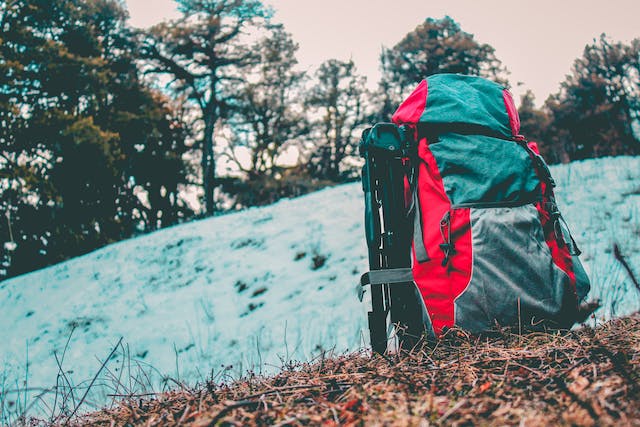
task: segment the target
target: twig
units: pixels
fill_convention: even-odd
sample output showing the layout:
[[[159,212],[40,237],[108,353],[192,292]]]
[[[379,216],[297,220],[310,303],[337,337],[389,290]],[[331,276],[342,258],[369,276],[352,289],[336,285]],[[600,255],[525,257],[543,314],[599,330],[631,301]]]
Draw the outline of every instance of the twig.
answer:
[[[210,427],[216,426],[216,423],[232,410],[245,406],[252,406],[257,408],[260,404],[260,401],[250,400],[242,400],[244,401],[239,401],[232,404],[228,405],[219,412],[212,420],[209,424]]]
[[[72,412],[66,420],[65,425],[69,425],[68,424],[72,418],[76,413],[86,398],[93,385],[102,371],[117,349],[123,340],[123,337],[120,337],[119,341],[104,361],[96,374],[87,388],[79,403],[77,404]]]
[[[451,408],[437,420],[437,423],[441,423],[447,419],[450,416],[467,402],[467,399],[463,399],[459,401]]]
[[[178,421],[176,425],[178,426],[182,424],[187,418],[187,416],[191,411],[190,412],[191,408],[190,405],[186,405],[186,406],[182,415]]]
[[[289,417],[291,418],[286,418],[286,419],[279,423],[274,425],[273,427],[281,427],[292,424],[293,422],[297,420],[297,418],[295,417]]]
[[[298,385],[282,387],[272,389],[262,392],[243,397],[243,400],[247,400],[265,395],[268,395],[285,391],[290,390],[304,389],[319,388],[325,386],[325,384],[320,384],[316,385]]]
[[[61,376],[65,383],[66,382],[68,389],[69,387],[69,392],[63,395],[61,405],[62,405],[61,409],[64,409],[66,407],[68,396],[71,396],[72,401],[75,407],[75,398],[74,389],[64,371],[62,365],[62,361],[58,357],[56,352],[54,352],[54,357],[58,366],[59,372],[56,381],[56,395],[54,401],[54,410],[57,403],[57,391],[60,389],[58,381]]]
[[[635,276],[631,268],[626,260],[622,254],[619,247],[616,242],[613,248],[614,252],[614,256],[623,266],[627,272],[633,283],[638,291],[640,292],[640,284],[638,280]]]
[[[109,394],[105,395],[108,397],[125,398],[133,398],[146,397],[162,395],[164,393],[158,392],[150,392],[148,393],[117,394]]]
[[[579,398],[575,393],[568,389],[565,380],[558,376],[553,376],[552,379],[557,386],[567,395],[580,406],[587,411],[593,420],[597,423],[599,416],[595,411],[591,404]]]
[[[67,398],[70,394],[74,407],[76,403],[74,389],[72,386],[63,369],[63,365],[66,354],[70,341],[75,330],[77,326],[73,326],[70,332],[64,347],[62,355],[59,360],[55,351],[54,353],[54,357],[58,366],[59,371],[56,380],[56,394],[54,398],[53,411],[50,418],[54,419],[55,408],[57,404],[59,384],[58,382],[61,375],[69,388],[69,394],[65,394],[63,397],[62,408],[63,410],[66,406]]]

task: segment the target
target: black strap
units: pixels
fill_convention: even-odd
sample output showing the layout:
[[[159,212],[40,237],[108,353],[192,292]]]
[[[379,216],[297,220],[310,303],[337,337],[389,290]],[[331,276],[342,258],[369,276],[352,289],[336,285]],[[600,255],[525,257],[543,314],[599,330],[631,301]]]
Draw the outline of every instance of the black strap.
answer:
[[[413,203],[415,211],[414,214],[414,221],[413,234],[414,248],[417,262],[422,263],[428,261],[430,259],[427,253],[423,239],[422,226],[422,218],[418,194],[417,185],[416,185],[412,192]]]
[[[555,181],[552,176],[548,165],[542,156],[530,148],[526,140],[515,140],[525,148],[531,157],[535,164],[536,169],[538,173],[544,175],[540,177],[549,185],[546,189],[546,196],[549,200],[546,204],[545,209],[551,213],[554,223],[554,231],[556,234],[556,238],[561,238],[568,246],[570,255],[574,256],[578,256],[582,253],[574,239],[565,220],[560,213],[556,204],[553,189],[556,185]],[[562,236],[558,236],[558,233],[555,228],[559,226]],[[568,242],[565,236],[565,230],[568,237]],[[560,220],[564,225],[564,231],[560,222]],[[557,218],[553,218],[554,214]]]
[[[423,240],[422,225],[422,219],[421,210],[418,193],[418,165],[416,164],[412,169],[411,175],[409,175],[409,182],[412,199],[407,215],[413,215],[413,243],[417,262],[422,263],[430,260]]]
[[[568,225],[562,216],[558,211],[558,217],[557,221],[561,229],[563,239],[567,245],[569,250],[570,255],[574,256],[578,256],[582,253],[574,239],[569,229]]]
[[[393,269],[386,269],[369,271],[361,276],[360,282],[361,286],[384,284],[395,284],[407,282],[413,282],[413,274],[411,268],[397,268]]]
[[[526,150],[533,162],[536,170],[540,176],[539,177],[550,186],[549,190],[556,187],[556,183],[551,174],[549,167],[543,157],[538,153],[533,150],[528,144],[529,141],[523,137],[519,138],[515,136],[512,140],[518,144]]]

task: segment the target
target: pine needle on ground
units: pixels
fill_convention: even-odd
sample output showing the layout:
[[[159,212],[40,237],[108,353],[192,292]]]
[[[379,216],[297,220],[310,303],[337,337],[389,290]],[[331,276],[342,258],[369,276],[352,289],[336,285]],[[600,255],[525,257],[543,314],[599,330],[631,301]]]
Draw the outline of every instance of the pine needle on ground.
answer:
[[[475,338],[455,331],[435,345],[425,345],[403,354],[376,356],[363,352],[323,359],[293,367],[271,377],[251,377],[225,385],[211,383],[190,391],[181,390],[150,397],[132,397],[121,402],[118,407],[86,415],[76,420],[78,425],[145,425],[225,426],[264,425],[294,426],[301,425],[502,425],[535,426],[564,425],[593,426],[640,426],[640,313],[626,318],[611,321],[594,329],[586,327],[564,334],[540,333],[521,335],[505,333],[495,337]]]

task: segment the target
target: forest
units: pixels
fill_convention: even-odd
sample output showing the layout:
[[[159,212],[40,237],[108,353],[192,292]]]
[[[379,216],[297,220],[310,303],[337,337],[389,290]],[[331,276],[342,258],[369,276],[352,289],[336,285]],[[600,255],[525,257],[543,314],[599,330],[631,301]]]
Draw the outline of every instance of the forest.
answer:
[[[451,17],[426,19],[393,46],[383,48],[380,57],[381,78],[373,90],[353,62],[328,57],[314,72],[301,72],[296,61],[297,44],[286,28],[274,22],[272,11],[258,0],[178,0],[181,17],[143,30],[130,27],[125,5],[117,0],[0,0],[0,243],[0,281],[86,253],[110,243],[194,219],[274,202],[280,198],[297,196],[330,185],[359,179],[357,146],[363,129],[378,121],[388,121],[399,102],[420,80],[435,73],[461,73],[486,77],[510,87],[508,67],[497,58],[493,47],[478,41]],[[538,107],[531,91],[521,98],[519,107],[523,135],[537,142],[549,164],[608,156],[640,154],[640,37],[625,44],[603,34],[584,46],[583,54],[574,61],[559,89]]]

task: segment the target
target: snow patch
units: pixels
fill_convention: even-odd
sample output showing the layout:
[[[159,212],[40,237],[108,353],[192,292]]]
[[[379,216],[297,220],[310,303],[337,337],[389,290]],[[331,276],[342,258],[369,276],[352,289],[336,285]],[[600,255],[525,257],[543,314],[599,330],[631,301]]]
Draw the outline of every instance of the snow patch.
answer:
[[[124,343],[108,362],[90,399],[98,406],[108,401],[107,394],[127,394],[173,387],[178,383],[192,384],[213,377],[220,380],[253,371],[264,373],[278,369],[291,359],[308,360],[327,350],[342,352],[367,346],[366,307],[356,299],[355,286],[361,273],[367,270],[367,252],[363,227],[363,203],[360,183],[339,186],[265,207],[188,223],[122,242],[54,266],[0,283],[0,310],[2,321],[0,332],[0,391],[51,387],[64,380],[80,387],[92,379],[121,336]],[[597,313],[600,319],[630,313],[640,308],[638,294],[613,255],[612,245],[617,242],[633,268],[640,267],[640,158],[620,157],[591,160],[553,167],[559,205],[583,253],[582,258],[594,284],[589,299],[601,299],[605,306]],[[61,378],[56,358],[61,361],[65,378]],[[20,394],[7,394],[8,400]],[[37,410],[47,413],[46,405]]]

